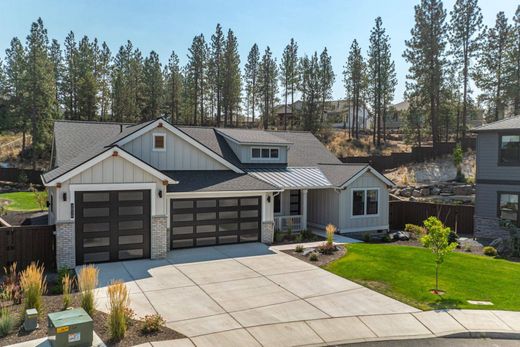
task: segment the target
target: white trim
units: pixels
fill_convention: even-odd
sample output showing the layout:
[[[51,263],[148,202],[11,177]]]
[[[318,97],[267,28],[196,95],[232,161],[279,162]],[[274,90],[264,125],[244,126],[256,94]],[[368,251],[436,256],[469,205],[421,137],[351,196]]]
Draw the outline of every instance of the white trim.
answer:
[[[253,146],[251,147],[250,148],[250,159],[253,161],[280,161],[281,157],[280,154],[280,148],[271,146]],[[266,158],[262,157],[262,150],[264,149],[268,149],[269,151],[269,157]],[[253,157],[253,150],[255,149],[259,149],[260,151],[260,157]],[[278,151],[278,157],[271,157],[271,150],[272,150],[275,149]]]
[[[288,150],[291,145],[293,145],[293,143],[280,143],[260,142],[241,142],[235,139],[229,135],[222,132],[218,129],[215,129],[218,133],[227,139],[238,145],[255,146],[276,146],[289,147],[287,148]]]
[[[347,228],[340,228],[338,232],[341,235],[351,233],[368,231],[389,230],[389,225],[383,225],[381,226],[369,226],[365,227]],[[309,222],[308,225],[312,227],[320,229],[325,230],[326,226],[326,225],[315,223]]]
[[[116,143],[118,146],[122,146],[127,143],[149,131],[157,127],[157,123],[161,122],[163,127],[195,147],[220,163],[232,170],[238,173],[244,173],[243,171],[220,156],[206,147],[202,144],[183,132],[179,129],[162,118],[160,118],[155,121],[151,123],[137,131],[125,137]]]
[[[351,204],[350,213],[350,218],[354,219],[379,217],[380,215],[380,202],[381,198],[380,189],[379,187],[368,187],[366,188],[353,188],[351,189],[350,200],[350,206]],[[364,214],[360,215],[354,215],[353,212],[354,205],[353,200],[354,192],[356,192],[357,191],[364,191]],[[377,214],[367,214],[367,191],[371,191],[369,190],[376,190],[377,192]]]
[[[376,170],[371,167],[372,166],[367,166],[362,170],[357,173],[343,184],[340,188],[344,189],[345,188],[349,185],[351,184],[365,173],[369,171],[382,181],[387,185],[395,188],[395,184],[390,180]]]
[[[152,136],[153,138],[152,151],[161,152],[167,151],[166,150],[166,134],[162,133],[153,133]],[[158,137],[162,137],[163,139],[163,148],[156,148],[155,145],[155,138]]]
[[[215,197],[236,197],[256,195],[261,195],[265,193],[282,192],[282,190],[260,190],[256,191],[229,191],[207,192],[170,192],[166,194],[169,199],[182,199],[189,198],[194,197],[192,198]]]
[[[151,216],[156,216],[156,198],[155,194],[158,192],[156,183],[113,183],[109,184],[69,184],[69,190],[70,198],[69,209],[75,202],[75,192],[80,191],[106,191],[129,190],[150,190],[151,196],[150,195],[151,203]],[[167,198],[166,197],[163,191],[163,199]],[[74,220],[76,219],[71,217],[70,220]]]
[[[117,152],[117,156],[126,160],[161,180],[166,181],[170,184],[175,184],[179,183],[166,175],[125,151],[118,146],[109,148],[95,157],[67,172],[62,175],[57,177],[50,181],[45,183],[45,186],[55,186],[57,182],[65,182],[89,168],[106,159],[112,156],[114,152]]]

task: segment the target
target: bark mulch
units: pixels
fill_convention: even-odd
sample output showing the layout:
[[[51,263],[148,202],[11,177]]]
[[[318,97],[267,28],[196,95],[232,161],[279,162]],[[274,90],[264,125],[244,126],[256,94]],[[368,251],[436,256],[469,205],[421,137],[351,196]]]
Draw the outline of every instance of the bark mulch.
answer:
[[[305,256],[301,253],[295,252],[295,250],[283,250],[283,252],[301,260],[313,265],[320,267],[325,265],[344,256],[347,251],[346,247],[340,244],[336,245],[337,249],[334,253],[330,254],[324,254],[318,253],[318,261],[311,261],[309,258],[309,254]],[[316,252],[318,251],[316,248]]]
[[[99,311],[95,311],[93,318],[95,332],[107,346],[127,347],[149,342],[178,339],[186,336],[164,326],[156,333],[150,334],[146,334],[141,333],[141,321],[133,319],[128,322],[128,329],[124,338],[120,341],[111,341],[107,325],[108,319],[108,315]],[[43,301],[43,311],[38,320],[39,328],[31,332],[25,332],[22,327],[23,319],[23,305],[14,305],[7,307],[15,316],[17,320],[15,329],[8,335],[0,339],[0,346],[4,346],[31,340],[46,337],[48,332],[47,325],[47,313],[62,311],[62,295],[45,295]],[[79,307],[79,298],[76,293],[73,298],[73,307]]]

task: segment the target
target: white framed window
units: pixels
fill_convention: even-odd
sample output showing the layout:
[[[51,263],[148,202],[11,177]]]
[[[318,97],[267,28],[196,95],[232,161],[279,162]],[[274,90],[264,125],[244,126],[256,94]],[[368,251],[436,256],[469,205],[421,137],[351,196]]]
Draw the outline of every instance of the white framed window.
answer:
[[[254,160],[278,160],[279,158],[280,152],[278,148],[262,147],[252,147],[251,150],[251,158]]]
[[[379,216],[379,188],[366,188],[364,189],[352,189],[352,212],[352,217],[373,216]]]
[[[153,151],[165,151],[166,149],[166,138],[165,134],[159,133],[154,133],[153,136]]]

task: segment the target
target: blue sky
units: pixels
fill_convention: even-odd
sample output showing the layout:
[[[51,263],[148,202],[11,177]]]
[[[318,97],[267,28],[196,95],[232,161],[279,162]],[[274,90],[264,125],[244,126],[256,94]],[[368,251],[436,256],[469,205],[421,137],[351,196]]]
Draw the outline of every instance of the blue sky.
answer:
[[[377,16],[382,16],[383,23],[391,37],[392,53],[395,60],[399,84],[396,93],[396,101],[400,101],[403,95],[405,78],[408,67],[401,55],[405,47],[404,40],[408,38],[413,22],[414,6],[420,0],[256,0],[183,0],[74,0],[0,0],[0,55],[2,59],[11,39],[15,36],[25,39],[32,21],[42,16],[50,37],[58,39],[61,43],[71,29],[79,39],[83,34],[107,42],[113,53],[129,39],[147,55],[151,49],[159,53],[162,63],[166,62],[172,50],[177,51],[182,63],[186,62],[187,50],[196,34],[203,33],[208,40],[219,22],[226,29],[231,27],[238,38],[241,57],[243,63],[251,46],[257,42],[262,52],[268,44],[278,59],[292,36],[298,41],[300,53],[312,54],[316,49],[319,53],[326,46],[331,54],[336,80],[333,93],[335,98],[344,97],[342,70],[352,39],[357,39],[366,53],[370,31]],[[507,17],[512,19],[518,2],[514,0],[480,0],[485,25],[493,25],[497,11],[505,11]],[[448,11],[452,8],[454,0],[446,0],[444,4]]]

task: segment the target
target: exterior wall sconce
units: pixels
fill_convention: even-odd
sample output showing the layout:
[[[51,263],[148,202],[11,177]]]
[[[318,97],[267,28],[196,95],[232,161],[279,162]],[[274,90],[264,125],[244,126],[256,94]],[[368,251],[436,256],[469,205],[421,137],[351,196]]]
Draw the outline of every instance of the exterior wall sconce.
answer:
[[[67,194],[65,191],[62,195],[63,201],[67,201]]]
[[[162,190],[159,190],[158,193],[159,198],[162,198],[163,195]]]
[[[267,202],[270,203],[271,201],[271,196],[269,196],[271,195],[267,196]]]

